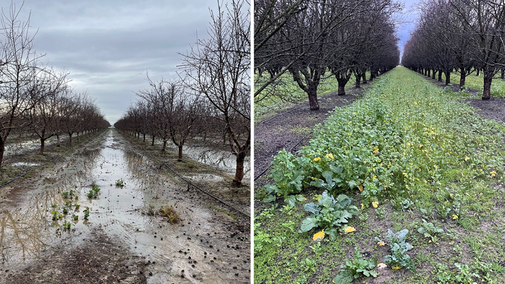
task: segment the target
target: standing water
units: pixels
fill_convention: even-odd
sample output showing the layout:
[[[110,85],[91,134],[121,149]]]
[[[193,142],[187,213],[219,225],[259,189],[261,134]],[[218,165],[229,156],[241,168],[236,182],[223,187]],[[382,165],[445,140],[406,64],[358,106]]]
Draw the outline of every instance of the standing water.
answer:
[[[77,247],[93,238],[94,231],[101,231],[116,243],[124,245],[130,253],[150,263],[148,283],[249,283],[249,238],[232,219],[209,206],[209,202],[188,189],[183,185],[156,171],[155,166],[147,158],[129,149],[128,144],[116,131],[110,130],[76,153],[63,164],[13,185],[7,200],[0,202],[0,269],[8,270],[39,261],[38,256],[42,251],[58,246]],[[183,220],[178,224],[170,224],[159,216],[147,216],[146,212],[154,213],[161,207],[172,206]]]

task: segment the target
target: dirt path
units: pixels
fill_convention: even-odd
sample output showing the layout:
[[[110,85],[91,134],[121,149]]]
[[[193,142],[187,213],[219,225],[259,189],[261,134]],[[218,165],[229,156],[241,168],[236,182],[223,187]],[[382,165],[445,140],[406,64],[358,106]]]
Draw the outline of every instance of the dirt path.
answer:
[[[115,131],[107,131],[99,138],[87,144],[64,161],[57,164],[52,168],[41,170],[10,185],[10,193],[0,203],[0,283],[118,283],[222,283],[250,283],[250,256],[249,223],[240,217],[232,218],[211,201],[157,169],[157,165],[134,147]],[[173,206],[182,219],[181,223],[172,225],[163,218],[144,214],[150,210],[157,211],[162,206]],[[101,188],[96,199],[88,199],[87,195],[93,182]],[[215,191],[219,191],[219,182],[205,181]],[[72,198],[63,199],[62,194],[73,190]],[[126,185],[121,187],[114,185],[120,178]],[[89,220],[84,220],[86,206],[89,208]],[[64,224],[70,224],[70,230],[66,230]],[[52,220],[54,214],[58,220]],[[79,219],[75,222],[74,215]]]
[[[299,150],[302,146],[307,144],[312,135],[313,129],[316,124],[323,123],[328,116],[330,111],[337,107],[341,107],[352,103],[355,99],[361,95],[363,89],[352,89],[352,95],[338,96],[336,92],[325,96],[319,99],[320,109],[317,111],[310,111],[307,102],[301,103],[293,107],[261,121],[255,124],[254,158],[254,173],[255,187],[259,188],[270,182],[268,178],[271,163],[274,157],[280,150],[285,149],[293,153]]]

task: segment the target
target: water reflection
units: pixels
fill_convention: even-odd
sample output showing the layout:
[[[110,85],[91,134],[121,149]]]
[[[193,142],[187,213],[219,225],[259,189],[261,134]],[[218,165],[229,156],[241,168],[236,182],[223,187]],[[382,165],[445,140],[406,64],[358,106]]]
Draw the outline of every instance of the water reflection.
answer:
[[[11,188],[9,199],[2,204],[3,209],[0,213],[0,264],[5,265],[14,265],[19,262],[32,258],[45,247],[56,243],[61,240],[61,235],[56,233],[56,229],[52,227],[51,213],[53,210],[61,212],[65,201],[62,196],[62,192],[73,190],[79,195],[80,184],[88,176],[95,165],[101,149],[84,149],[75,155],[63,166],[59,166],[58,170],[51,172],[43,172],[35,182],[24,182],[22,186]],[[67,215],[77,214],[75,208]],[[81,202],[73,200],[73,204]],[[81,218],[83,214],[81,209]]]

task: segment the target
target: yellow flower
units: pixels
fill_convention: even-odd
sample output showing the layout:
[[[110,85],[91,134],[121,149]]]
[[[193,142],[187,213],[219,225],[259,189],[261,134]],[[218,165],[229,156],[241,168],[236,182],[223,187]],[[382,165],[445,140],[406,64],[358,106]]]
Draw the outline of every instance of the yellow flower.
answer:
[[[328,160],[329,159],[334,160],[335,159],[333,155],[333,154],[330,153],[325,156]]]
[[[458,215],[454,214],[452,218],[453,219],[458,219]]]
[[[376,145],[373,152],[375,155],[379,150],[379,149]]]
[[[316,195],[315,200],[318,201],[321,199],[322,199],[322,195]]]
[[[313,240],[316,241],[321,241],[323,238],[324,240],[325,234],[323,229],[322,231],[318,232],[317,233],[313,235]]]
[[[360,185],[358,188],[360,191],[361,193],[363,190],[363,185]]]
[[[346,226],[344,229],[345,233],[349,233],[354,232],[357,230],[353,227]]]
[[[392,268],[393,270],[397,270],[402,268],[402,266],[393,266]]]
[[[320,160],[320,157],[317,157],[312,160],[316,162]]]
[[[374,201],[376,202],[372,202],[372,206],[375,208],[377,208],[379,203],[380,202]]]
[[[465,156],[464,160],[467,161],[470,159],[469,157]]]
[[[386,244],[384,242],[380,241],[377,243],[379,246],[383,246]]]
[[[496,171],[491,171],[490,173],[491,177],[494,177],[496,175]]]
[[[361,209],[364,209],[364,205],[365,204],[361,203]]]

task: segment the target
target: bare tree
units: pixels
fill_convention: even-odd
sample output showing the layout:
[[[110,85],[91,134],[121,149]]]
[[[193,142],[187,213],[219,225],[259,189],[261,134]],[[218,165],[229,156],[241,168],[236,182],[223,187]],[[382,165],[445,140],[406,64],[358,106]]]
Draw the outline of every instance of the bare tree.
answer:
[[[62,118],[60,113],[63,101],[64,90],[67,88],[66,74],[62,74],[58,76],[54,76],[53,73],[44,73],[41,78],[37,78],[33,81],[29,92],[33,92],[33,95],[39,102],[26,114],[29,115],[30,127],[35,134],[39,137],[40,143],[40,154],[44,154],[45,141],[51,137],[57,134],[59,123],[58,121]]]
[[[26,21],[22,21],[18,18],[23,6],[18,9],[12,4],[7,12],[2,9],[1,22],[0,73],[0,167],[2,163],[5,150],[5,144],[12,130],[26,127],[30,122],[21,118],[25,115],[44,97],[29,90],[34,80],[42,70],[37,64],[41,56],[36,54],[33,48],[33,42],[34,36],[29,33],[30,23],[30,17]]]
[[[186,85],[196,92],[204,95],[219,112],[225,128],[232,153],[236,156],[236,170],[233,185],[240,186],[244,175],[244,161],[250,150],[250,101],[249,97],[250,85],[250,29],[249,12],[247,11],[248,3],[242,0],[232,0],[229,7],[219,0],[217,13],[211,12],[211,21],[209,31],[209,39],[199,39],[189,53],[185,55],[181,67],[184,72]]]

